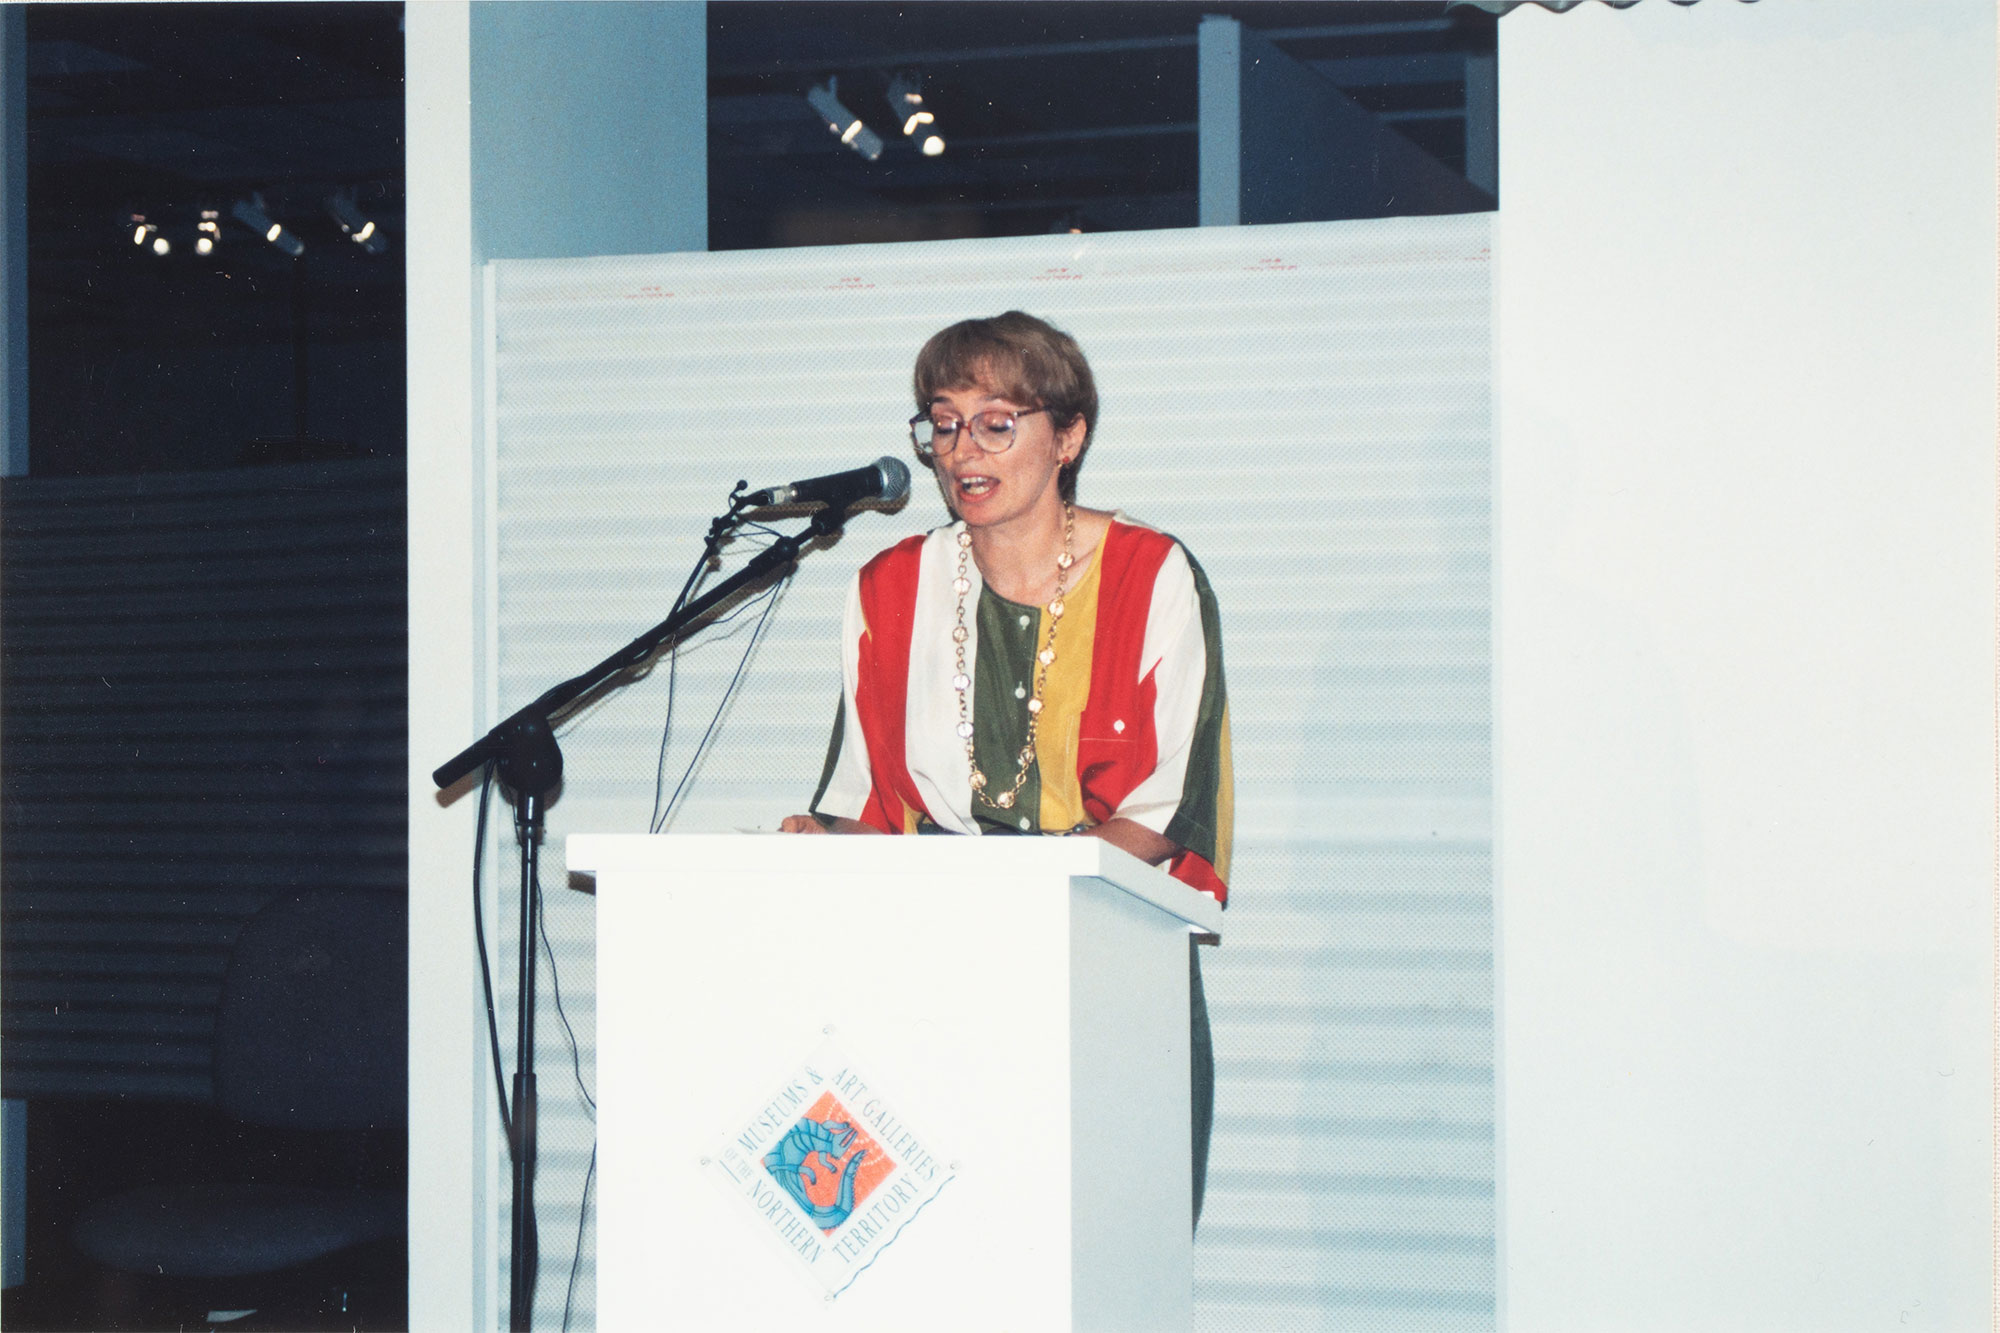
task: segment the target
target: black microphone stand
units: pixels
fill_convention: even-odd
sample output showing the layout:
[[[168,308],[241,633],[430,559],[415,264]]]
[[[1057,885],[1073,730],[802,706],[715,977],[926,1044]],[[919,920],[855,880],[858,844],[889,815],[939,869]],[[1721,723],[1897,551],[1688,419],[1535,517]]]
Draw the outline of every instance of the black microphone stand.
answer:
[[[498,763],[500,780],[516,797],[516,828],[521,847],[521,916],[518,965],[516,1072],[513,1079],[510,1157],[512,1165],[510,1328],[524,1333],[530,1326],[533,1292],[538,1271],[538,1241],[533,1200],[537,1145],[537,1092],[534,1065],[535,1048],[536,940],[540,929],[539,856],[547,798],[560,784],[563,760],[548,720],[535,713],[509,720],[506,747]]]
[[[556,685],[491,729],[486,735],[432,772],[433,782],[443,790],[486,763],[496,763],[502,784],[513,794],[522,861],[517,1007],[517,1065],[512,1092],[512,1248],[510,1258],[510,1333],[529,1333],[538,1260],[532,1201],[537,1147],[534,1059],[536,942],[540,928],[538,863],[546,803],[561,781],[563,761],[550,722],[586,694],[621,673],[640,666],[737,593],[793,565],[809,542],[839,531],[847,516],[847,504],[821,508],[801,531],[777,538],[741,569],[695,600],[681,604],[664,620],[584,672]],[[739,481],[729,512],[711,523],[704,560],[712,558],[744,509]]]

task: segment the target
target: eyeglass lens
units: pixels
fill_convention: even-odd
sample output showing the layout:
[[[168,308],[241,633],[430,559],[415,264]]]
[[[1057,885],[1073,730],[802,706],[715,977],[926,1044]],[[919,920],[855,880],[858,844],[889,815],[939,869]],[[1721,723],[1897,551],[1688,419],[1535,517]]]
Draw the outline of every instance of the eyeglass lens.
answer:
[[[995,453],[1008,449],[1013,443],[1016,426],[1014,413],[989,412],[976,415],[966,424],[953,417],[920,417],[914,425],[914,436],[919,447],[936,452],[950,452],[958,442],[968,423],[971,438],[984,452]]]

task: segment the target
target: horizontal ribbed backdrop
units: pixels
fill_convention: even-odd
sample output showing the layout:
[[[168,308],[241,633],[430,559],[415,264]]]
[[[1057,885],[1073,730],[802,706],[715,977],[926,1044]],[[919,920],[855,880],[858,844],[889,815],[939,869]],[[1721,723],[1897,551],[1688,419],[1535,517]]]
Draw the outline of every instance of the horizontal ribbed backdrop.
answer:
[[[1023,307],[1075,332],[1097,371],[1103,411],[1079,496],[1176,533],[1207,569],[1220,603],[1235,739],[1237,845],[1225,944],[1205,957],[1219,1065],[1217,1133],[1196,1268],[1201,1329],[1490,1328],[1494,1322],[1494,1122],[1490,833],[1489,222],[1477,216],[505,264],[494,267],[497,719],[664,617],[707,524],[739,477],[758,487],[907,455],[910,365],[923,338],[956,318]],[[810,799],[837,696],[840,605],[853,570],[875,550],[947,519],[935,488],[921,472],[901,513],[856,513],[838,544],[809,556],[779,605],[672,830],[768,829]],[[562,834],[646,829],[669,674],[663,665],[563,727],[567,786],[551,811],[550,924],[567,1008],[591,1070],[593,921],[589,897],[559,888]],[[554,1074],[570,1063],[563,1029],[546,1007],[539,1050],[544,1106],[542,1317],[559,1318],[571,1236],[592,1134],[585,1108]],[[755,611],[701,635],[681,654],[670,788],[748,644]]]

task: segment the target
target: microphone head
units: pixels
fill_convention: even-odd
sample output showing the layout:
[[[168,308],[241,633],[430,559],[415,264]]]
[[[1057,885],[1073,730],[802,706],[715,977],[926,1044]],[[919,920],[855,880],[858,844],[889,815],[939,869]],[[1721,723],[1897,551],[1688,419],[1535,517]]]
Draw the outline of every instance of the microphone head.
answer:
[[[876,461],[876,467],[881,479],[881,485],[876,498],[891,503],[902,499],[908,494],[910,483],[910,471],[902,460],[889,456],[883,456]]]

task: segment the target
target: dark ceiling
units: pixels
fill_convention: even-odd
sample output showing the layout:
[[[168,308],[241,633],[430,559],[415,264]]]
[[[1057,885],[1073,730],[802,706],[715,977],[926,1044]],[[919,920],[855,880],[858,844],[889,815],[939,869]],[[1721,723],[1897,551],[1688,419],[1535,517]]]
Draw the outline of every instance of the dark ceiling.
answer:
[[[314,286],[363,296],[320,303],[347,323],[401,322],[403,190],[403,75],[401,6],[394,4],[36,4],[27,12],[28,193],[31,288],[36,321],[93,321],[161,295],[200,305],[205,319],[254,337],[262,327],[257,290],[289,278],[293,262],[229,214],[232,205],[258,191],[271,214],[303,239]],[[390,235],[384,253],[371,256],[347,241],[325,209],[335,191],[352,191],[358,207]],[[159,228],[175,249],[163,258],[132,244],[134,213]],[[201,209],[220,212],[221,244],[206,260],[193,252]]]
[[[1466,58],[1493,52],[1493,16],[1438,3],[1185,3],[1178,0],[984,3],[719,2],[708,5],[710,246],[713,250],[801,244],[1196,226],[1197,29],[1204,15],[1226,15],[1258,30],[1455,171],[1465,169]],[[887,140],[880,157],[870,162],[839,141],[806,103],[805,91],[831,77],[842,104]],[[886,94],[898,74],[918,79],[947,151],[927,158],[900,134]]]
[[[30,472],[40,476],[197,469],[283,459],[402,453],[404,432],[403,57],[400,4],[33,4],[26,22]],[[305,247],[294,259],[231,214],[235,204],[253,197]],[[373,255],[349,240],[327,210],[334,195],[346,196],[387,242]],[[196,253],[202,210],[218,213],[213,253]],[[134,245],[139,219],[156,230]]]
[[[393,3],[35,4],[27,7],[31,470],[66,474],[211,466],[317,450],[401,453],[404,223],[402,5]],[[1471,6],[1394,2],[956,2],[714,0],[707,6],[711,249],[1188,226],[1196,220],[1196,33],[1204,14],[1226,14],[1261,32],[1453,170],[1465,169],[1469,60],[1492,55],[1493,17]],[[807,90],[832,78],[842,102],[888,140],[873,162],[842,145],[805,101]],[[917,77],[946,151],[927,158],[896,131],[886,93],[897,74]],[[291,259],[230,214],[253,193],[306,247]],[[335,194],[349,195],[387,240],[379,255],[349,243],[327,211]],[[221,214],[215,253],[194,253],[202,209]],[[133,243],[136,213],[172,246],[164,257]]]

